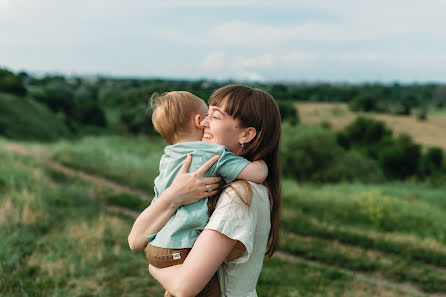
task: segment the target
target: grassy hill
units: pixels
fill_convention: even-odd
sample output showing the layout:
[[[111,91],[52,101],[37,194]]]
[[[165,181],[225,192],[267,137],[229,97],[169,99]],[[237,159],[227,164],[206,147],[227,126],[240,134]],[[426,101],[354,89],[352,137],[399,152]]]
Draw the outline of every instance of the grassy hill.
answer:
[[[0,285],[0,295],[9,296],[161,296],[163,290],[147,273],[146,263],[142,253],[132,253],[127,246],[127,236],[133,222],[132,212],[115,211],[121,209],[138,211],[150,202],[133,194],[124,194],[118,189],[96,180],[68,175],[50,165],[56,162],[88,176],[105,177],[115,183],[150,192],[164,144],[159,138],[129,138],[105,136],[84,138],[80,141],[65,141],[48,144],[12,142],[0,139]],[[354,183],[323,185],[301,184],[284,179],[280,253],[271,260],[265,262],[258,286],[259,296],[427,296],[434,293],[438,296],[446,296],[446,189],[404,182],[369,185]],[[130,172],[139,173],[129,177]]]
[[[415,115],[407,116],[401,116],[375,113],[353,112],[349,110],[347,103],[314,103],[302,102],[297,104],[301,121],[305,123],[314,124],[321,124],[321,122],[329,122],[331,126],[334,130],[341,130],[359,115],[368,116],[378,120],[384,121],[389,128],[393,130],[395,134],[407,133],[413,137],[414,141],[428,147],[435,146],[439,147],[446,151],[446,111],[442,110],[432,110],[428,112],[428,116],[426,121],[419,121]]]

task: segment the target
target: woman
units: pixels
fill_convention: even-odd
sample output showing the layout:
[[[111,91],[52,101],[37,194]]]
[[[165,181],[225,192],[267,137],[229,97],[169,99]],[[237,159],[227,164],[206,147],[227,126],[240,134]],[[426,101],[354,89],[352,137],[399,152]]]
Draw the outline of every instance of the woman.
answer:
[[[201,233],[183,264],[161,269],[150,266],[149,271],[166,289],[171,294],[179,297],[197,295],[218,269],[219,280],[222,296],[257,296],[255,289],[265,253],[270,258],[278,246],[278,229],[280,198],[279,142],[280,136],[280,114],[276,103],[272,96],[261,90],[239,85],[229,85],[219,89],[212,94],[209,101],[209,114],[202,123],[204,130],[203,140],[224,145],[235,154],[242,156],[251,161],[263,159],[268,164],[269,174],[263,185],[239,181],[233,183],[224,190],[218,201],[207,225]],[[203,174],[217,159],[213,158],[195,173],[187,173],[187,168],[190,162],[188,158],[173,184],[159,198],[138,217],[129,236],[129,243],[132,249],[143,249],[146,244],[145,237],[156,232],[162,228],[179,206],[195,202],[200,198],[206,197],[215,192],[207,193],[206,188],[216,188],[217,179],[213,178],[203,178]]]

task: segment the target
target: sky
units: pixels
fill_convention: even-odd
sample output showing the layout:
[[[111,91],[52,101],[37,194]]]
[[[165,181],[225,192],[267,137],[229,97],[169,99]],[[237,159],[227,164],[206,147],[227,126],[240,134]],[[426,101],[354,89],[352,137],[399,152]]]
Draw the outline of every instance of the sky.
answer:
[[[254,1],[248,0],[203,1],[135,0],[0,0],[0,66],[15,71],[25,70],[31,73],[58,73],[68,75],[98,75],[126,77],[260,81],[319,82],[404,82],[446,82],[446,0],[411,1],[407,0],[379,0],[371,1],[335,0]]]

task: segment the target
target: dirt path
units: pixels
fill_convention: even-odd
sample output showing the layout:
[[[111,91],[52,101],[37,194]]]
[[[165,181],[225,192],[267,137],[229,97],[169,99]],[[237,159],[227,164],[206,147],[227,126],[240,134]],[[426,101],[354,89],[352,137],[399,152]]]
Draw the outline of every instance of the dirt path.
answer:
[[[26,149],[20,145],[12,144],[7,144],[4,149],[21,155],[33,157],[47,166],[54,170],[69,176],[76,177],[94,184],[111,188],[117,191],[136,195],[144,199],[150,199],[153,197],[144,191],[134,189],[110,180],[101,176],[94,175],[70,168],[52,160],[49,152],[38,148]],[[321,263],[301,258],[291,254],[281,251],[277,251],[274,256],[292,263],[304,263],[313,267],[324,268],[339,271],[360,280],[374,285],[388,288],[397,291],[424,297],[446,297],[446,294],[441,293],[433,294],[428,294],[420,290],[415,286],[409,283],[396,283],[375,276]],[[140,213],[136,212],[123,207],[110,205],[106,207],[110,212],[127,216],[135,219]]]
[[[429,294],[422,291],[417,287],[409,283],[397,283],[389,281],[385,279],[370,275],[370,274],[361,273],[334,266],[324,264],[319,262],[313,261],[298,257],[294,255],[281,251],[277,251],[274,256],[280,259],[285,260],[292,263],[303,263],[313,267],[322,268],[339,271],[362,281],[379,286],[388,288],[402,292],[406,293],[420,296],[425,297],[446,297],[446,294],[440,293],[435,293]]]
[[[122,184],[120,184],[104,177],[88,173],[78,170],[70,168],[52,160],[51,159],[51,154],[47,151],[38,148],[28,149],[28,150],[19,145],[13,144],[9,144],[3,147],[9,151],[25,156],[30,156],[43,163],[52,169],[68,176],[75,177],[94,184],[111,188],[116,191],[135,195],[147,200],[152,199],[153,195],[150,194],[141,190],[134,189]]]

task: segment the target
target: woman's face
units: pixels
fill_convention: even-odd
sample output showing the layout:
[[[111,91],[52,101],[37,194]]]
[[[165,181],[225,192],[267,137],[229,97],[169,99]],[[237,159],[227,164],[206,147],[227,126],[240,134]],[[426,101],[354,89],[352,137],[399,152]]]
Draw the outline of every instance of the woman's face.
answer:
[[[224,145],[232,152],[236,155],[239,155],[242,151],[240,140],[244,130],[240,126],[239,120],[235,119],[224,111],[225,110],[226,102],[221,106],[209,106],[208,115],[201,123],[204,128],[204,132],[203,136],[202,141]]]

